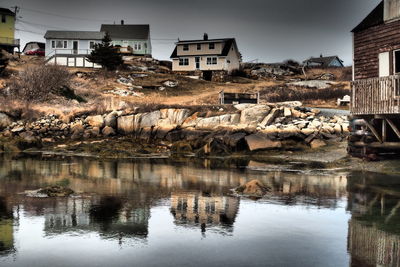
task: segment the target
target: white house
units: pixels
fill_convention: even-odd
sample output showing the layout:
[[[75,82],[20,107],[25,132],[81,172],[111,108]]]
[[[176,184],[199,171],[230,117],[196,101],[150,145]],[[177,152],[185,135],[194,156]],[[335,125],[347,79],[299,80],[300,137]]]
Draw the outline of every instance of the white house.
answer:
[[[178,41],[174,51],[171,56],[173,63],[172,67],[173,71],[188,72],[201,71],[205,79],[210,79],[215,71],[222,71],[231,72],[240,68],[241,55],[238,49],[236,41],[234,38],[215,39],[208,39],[208,35],[204,33],[204,38],[201,40],[192,40]]]
[[[89,62],[86,57],[91,53],[96,43],[100,43],[105,34],[104,32],[90,31],[47,31],[44,37],[46,40],[46,48],[45,50],[46,60],[48,64],[56,64],[71,67],[81,67],[100,68],[100,65]]]

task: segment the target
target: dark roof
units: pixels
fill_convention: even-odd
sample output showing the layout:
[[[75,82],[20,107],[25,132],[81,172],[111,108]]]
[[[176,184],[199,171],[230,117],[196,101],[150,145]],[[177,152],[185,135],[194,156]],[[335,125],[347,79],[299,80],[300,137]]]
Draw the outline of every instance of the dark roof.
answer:
[[[359,32],[372,27],[375,26],[380,25],[384,23],[384,1],[382,1],[363,21],[356,27],[351,31],[354,32]]]
[[[233,38],[227,38],[223,39],[218,39],[200,40],[196,40],[180,41],[175,44],[180,45],[180,44],[197,43],[207,43],[224,42],[224,46],[221,53],[216,55],[219,56],[227,56],[232,46],[232,45],[236,45],[236,40]],[[170,58],[176,58],[178,57],[177,52],[177,46],[176,46]],[[194,54],[196,56],[200,56],[202,55]],[[186,55],[189,56],[193,56],[191,55]]]
[[[102,40],[105,34],[104,32],[88,31],[47,31],[44,37],[46,39],[66,39],[87,40]]]
[[[11,9],[4,8],[0,8],[0,14],[11,15],[11,16],[15,16],[15,13],[10,10]]]
[[[305,61],[305,63],[316,63],[321,65],[321,67],[329,67],[331,62],[336,59],[343,65],[343,61],[337,56],[331,56],[327,57],[323,57],[311,58]]]
[[[106,32],[108,32],[112,40],[113,39],[125,39],[129,40],[136,39],[146,40],[150,38],[150,27],[148,24],[144,25],[131,25],[123,24],[125,25],[117,24],[104,24],[102,25],[101,26],[101,31]]]
[[[45,49],[45,43],[39,42],[30,42],[26,43],[26,44],[23,50],[21,51],[24,51],[26,49],[27,45],[32,44],[37,44],[39,48],[44,49]]]

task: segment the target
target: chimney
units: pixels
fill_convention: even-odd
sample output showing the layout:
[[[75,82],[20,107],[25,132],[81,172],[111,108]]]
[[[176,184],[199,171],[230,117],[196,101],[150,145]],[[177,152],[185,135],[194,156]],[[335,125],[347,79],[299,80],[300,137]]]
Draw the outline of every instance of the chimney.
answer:
[[[121,20],[121,25],[124,25],[124,20]]]
[[[400,17],[400,0],[384,0],[384,22],[396,19]]]
[[[206,41],[208,40],[208,34],[206,33],[204,33],[203,40]]]

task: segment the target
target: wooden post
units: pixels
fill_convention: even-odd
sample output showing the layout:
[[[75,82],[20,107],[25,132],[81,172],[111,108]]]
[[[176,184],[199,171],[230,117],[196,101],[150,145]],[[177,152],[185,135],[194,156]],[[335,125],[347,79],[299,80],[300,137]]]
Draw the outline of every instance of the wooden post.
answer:
[[[382,141],[385,142],[387,141],[387,124],[386,120],[383,119],[382,122]]]

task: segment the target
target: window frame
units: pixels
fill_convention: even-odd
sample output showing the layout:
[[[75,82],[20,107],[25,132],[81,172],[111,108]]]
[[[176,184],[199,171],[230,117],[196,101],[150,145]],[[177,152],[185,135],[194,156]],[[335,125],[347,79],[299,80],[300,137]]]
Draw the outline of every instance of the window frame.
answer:
[[[88,46],[89,50],[94,50],[94,47],[97,43],[97,41],[91,40],[89,42],[89,48]]]
[[[214,56],[210,56],[212,57],[207,57],[206,60],[206,65],[218,65],[218,57]]]
[[[209,50],[215,50],[215,43],[209,43]]]
[[[189,44],[183,44],[182,51],[189,51]]]
[[[1,17],[1,22],[3,23],[7,23],[7,16],[4,14],[2,14]]]
[[[400,74],[400,49],[397,49],[393,51],[393,73],[394,75],[398,75]],[[397,52],[399,55],[399,62],[396,61],[396,56]],[[399,67],[399,68],[396,72],[396,67]],[[398,66],[397,65],[398,63]]]
[[[134,45],[134,49],[135,51],[139,51],[142,50],[142,43],[138,42],[135,42]]]
[[[202,44],[197,44],[197,50],[201,50],[202,48]]]
[[[179,58],[179,66],[189,66],[189,58],[187,57],[183,57]]]
[[[51,41],[51,45],[52,49],[68,49],[68,40],[56,39],[52,40]],[[63,45],[60,47],[58,47],[58,43],[59,44]]]

